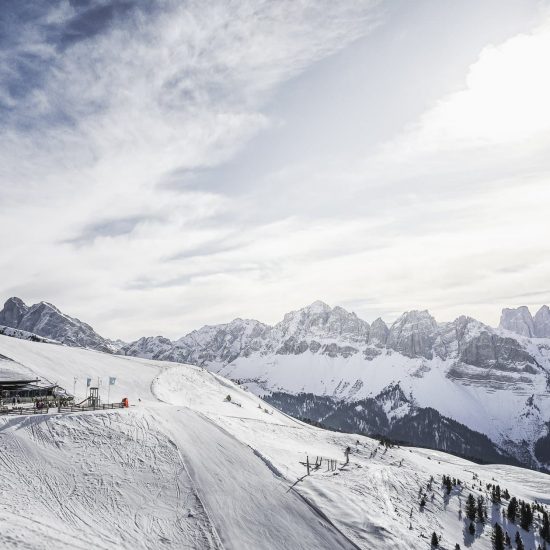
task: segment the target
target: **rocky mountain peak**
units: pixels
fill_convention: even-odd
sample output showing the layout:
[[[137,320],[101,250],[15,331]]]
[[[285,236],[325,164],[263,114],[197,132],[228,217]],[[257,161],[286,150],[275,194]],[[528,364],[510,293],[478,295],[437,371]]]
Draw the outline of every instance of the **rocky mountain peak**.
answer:
[[[535,331],[533,318],[528,307],[524,306],[521,306],[517,308],[503,308],[500,320],[500,328],[506,329],[522,336],[531,337],[535,336]]]
[[[7,326],[13,328],[17,328],[17,326],[28,311],[28,307],[19,297],[11,297],[5,302],[4,307],[0,313],[0,325]]]
[[[433,346],[438,333],[438,324],[427,310],[413,310],[402,314],[392,325],[389,331],[388,339],[386,345],[390,348],[409,357],[424,357],[430,360],[433,356]]]
[[[372,324],[370,328],[368,343],[377,347],[385,347],[388,338],[389,329],[385,322],[381,318],[377,318]]]
[[[547,305],[543,305],[537,312],[534,317],[535,336],[541,338],[550,338],[550,309]]]
[[[309,342],[313,340],[340,339],[346,342],[367,342],[370,324],[358,318],[356,314],[348,311],[341,307],[332,308],[319,300],[310,305],[297,311],[286,314],[283,320],[273,327],[272,337],[278,340],[286,340],[291,338],[297,341]]]
[[[62,313],[53,305],[47,302],[40,302],[29,307],[20,298],[14,297],[8,300],[0,314],[0,324],[15,329],[35,334],[42,337],[58,341],[71,346],[87,347],[101,351],[110,352],[115,350],[108,340],[101,337],[89,325]]]
[[[308,306],[304,307],[301,311],[308,311],[312,314],[317,314],[321,313],[330,312],[332,308],[324,302],[320,300],[317,300]]]

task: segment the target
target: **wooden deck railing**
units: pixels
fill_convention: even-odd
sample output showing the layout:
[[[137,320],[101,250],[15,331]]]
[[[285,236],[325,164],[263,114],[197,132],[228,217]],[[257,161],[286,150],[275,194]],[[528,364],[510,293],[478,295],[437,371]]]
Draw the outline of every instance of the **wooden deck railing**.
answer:
[[[124,408],[123,403],[111,403],[109,404],[105,404],[94,406],[88,406],[66,405],[51,407],[42,407],[44,408],[29,407],[0,408],[0,415],[25,415],[48,414],[52,408],[55,411],[63,413],[72,412],[80,412],[102,410],[107,410]]]

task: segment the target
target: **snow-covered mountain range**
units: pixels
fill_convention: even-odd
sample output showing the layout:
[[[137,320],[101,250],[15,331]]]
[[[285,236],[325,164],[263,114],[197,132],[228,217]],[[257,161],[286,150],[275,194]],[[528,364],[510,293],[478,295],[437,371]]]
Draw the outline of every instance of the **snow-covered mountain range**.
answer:
[[[405,312],[389,327],[381,318],[370,324],[340,307],[331,307],[320,301],[285,315],[282,321],[272,326],[254,320],[236,319],[226,324],[202,327],[175,341],[160,336],[143,338],[131,343],[112,342],[98,335],[87,325],[64,315],[51,305],[42,303],[29,308],[16,298],[11,298],[0,315],[0,324],[13,326],[64,342],[137,357],[199,365],[241,383],[289,413],[337,428],[366,433],[376,433],[485,460],[516,461],[530,467],[550,469],[550,310],[545,305],[532,317],[528,308],[504,309],[499,328],[493,328],[469,317],[461,316],[450,322],[437,322],[428,311]],[[309,406],[313,398],[324,399],[322,408]],[[438,425],[438,430],[422,430],[420,425]],[[390,404],[386,397],[395,396]],[[487,441],[477,440],[482,434]]]

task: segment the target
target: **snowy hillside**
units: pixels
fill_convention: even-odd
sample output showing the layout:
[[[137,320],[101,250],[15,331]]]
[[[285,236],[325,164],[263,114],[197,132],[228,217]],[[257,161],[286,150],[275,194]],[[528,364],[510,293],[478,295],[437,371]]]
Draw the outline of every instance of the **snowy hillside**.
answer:
[[[441,548],[490,548],[491,526],[497,519],[513,538],[519,529],[527,548],[535,548],[540,539],[535,524],[527,532],[501,516],[509,501],[503,497],[501,504],[486,503],[488,517],[484,523],[473,521],[473,536],[464,513],[467,495],[485,496],[491,492],[487,484],[497,484],[518,499],[550,505],[550,478],[546,475],[509,466],[481,466],[435,451],[381,446],[377,440],[318,429],[280,413],[243,388],[200,367],[127,357],[0,336],[0,371],[38,375],[72,390],[75,376],[77,398],[84,394],[86,377],[118,378],[111,390],[111,401],[127,396],[137,406],[122,410],[11,417],[0,416],[0,547],[5,548],[118,548],[334,549],[338,548],[391,549],[427,548],[433,532],[441,536]],[[441,486],[442,475],[461,480],[449,493]],[[305,461],[323,463],[306,477]],[[345,448],[350,446],[349,465],[343,465]],[[107,387],[102,386],[102,398],[107,399]],[[425,506],[420,505],[425,492]]]

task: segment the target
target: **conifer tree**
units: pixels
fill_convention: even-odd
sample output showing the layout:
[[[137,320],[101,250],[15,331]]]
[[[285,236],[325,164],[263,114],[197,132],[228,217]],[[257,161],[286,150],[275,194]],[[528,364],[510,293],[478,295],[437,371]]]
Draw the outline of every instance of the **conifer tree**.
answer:
[[[469,528],[469,532],[472,536],[475,535],[476,530],[473,522],[470,522]]]
[[[467,518],[471,520],[472,521],[474,521],[476,516],[476,503],[474,498],[471,492],[468,496],[466,503],[465,509]]]
[[[484,499],[482,496],[478,496],[477,503],[477,511],[476,509],[477,520],[482,523],[484,523],[486,518],[486,510],[485,506]]]
[[[500,525],[497,521],[493,526],[492,539],[492,545],[494,550],[504,550],[504,534]]]
[[[432,547],[436,548],[439,547],[439,540],[437,535],[434,531],[432,534],[431,541],[431,543]]]
[[[520,511],[520,526],[528,532],[533,520],[533,514],[530,506],[522,501]]]
[[[507,547],[511,547],[511,540],[509,535],[507,531],[506,530],[505,537],[505,543]]]
[[[512,497],[508,505],[507,514],[508,519],[512,522],[515,522],[517,514],[518,504],[516,497]]]
[[[542,524],[540,528],[539,533],[542,539],[546,542],[550,542],[550,525],[549,516],[548,512],[544,511],[543,510]]]
[[[517,550],[525,550],[523,542],[519,533],[517,530],[515,540]]]
[[[447,494],[450,494],[452,490],[452,487],[451,478],[447,476],[444,476],[444,485],[446,489]]]

